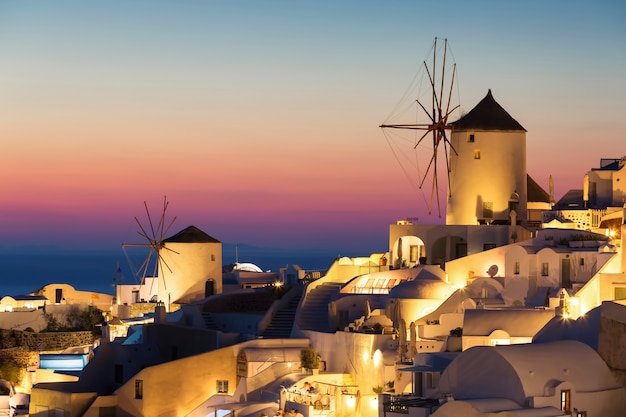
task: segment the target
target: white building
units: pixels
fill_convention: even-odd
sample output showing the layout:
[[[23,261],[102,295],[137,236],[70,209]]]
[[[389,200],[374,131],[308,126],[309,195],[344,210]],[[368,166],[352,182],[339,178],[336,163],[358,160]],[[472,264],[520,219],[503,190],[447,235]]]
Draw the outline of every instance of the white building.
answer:
[[[463,352],[444,371],[439,381],[439,392],[455,399],[440,407],[432,416],[436,417],[461,416],[486,416],[505,411],[511,416],[533,415],[552,416],[574,415],[578,417],[587,416],[626,416],[626,395],[624,387],[618,384],[604,361],[591,347],[576,341],[560,341],[551,343],[485,347],[475,347]],[[530,409],[535,410],[535,414],[530,414]]]

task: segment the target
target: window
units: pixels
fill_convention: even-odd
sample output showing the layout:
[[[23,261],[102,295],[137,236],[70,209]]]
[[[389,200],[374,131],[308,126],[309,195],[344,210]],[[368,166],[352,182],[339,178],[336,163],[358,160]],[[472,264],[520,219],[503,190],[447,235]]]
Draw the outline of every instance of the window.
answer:
[[[517,260],[514,264],[514,273],[515,275],[519,275],[520,273],[520,262],[518,261]]]
[[[468,142],[472,143],[475,142],[475,136],[474,134],[470,134],[469,137]]]
[[[571,395],[571,391],[569,390],[561,390],[560,409],[561,411],[566,413],[570,413]]]
[[[483,251],[485,251],[496,248],[496,244],[494,243],[484,243],[483,246]]]
[[[586,411],[577,411],[576,413],[576,417],[587,417],[587,415]]]
[[[541,276],[549,276],[549,264],[546,262],[545,262],[541,264]]]
[[[215,261],[215,255],[213,254],[211,254],[211,261]]]
[[[481,159],[481,157],[480,150],[474,150],[474,159]]]
[[[228,393],[228,380],[217,380],[217,393]]]
[[[414,263],[418,261],[418,245],[411,245],[410,248],[410,257],[409,261],[412,263]]]
[[[493,202],[483,202],[483,218],[488,219],[492,219],[493,217]]]
[[[142,399],[143,397],[143,381],[144,380],[138,379],[136,380],[135,381],[135,399]]]
[[[585,264],[585,260],[584,258],[580,258],[579,263],[580,266],[584,266]]]
[[[114,367],[114,382],[118,384],[122,384],[124,382],[123,379],[123,365],[121,364],[115,364]]]

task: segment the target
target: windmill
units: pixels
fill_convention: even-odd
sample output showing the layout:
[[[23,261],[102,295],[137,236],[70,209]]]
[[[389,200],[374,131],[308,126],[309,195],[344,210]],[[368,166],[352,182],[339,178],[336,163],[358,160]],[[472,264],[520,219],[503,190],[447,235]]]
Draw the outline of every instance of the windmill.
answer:
[[[166,250],[177,254],[177,252],[165,246],[163,242],[173,224],[177,217],[175,217],[166,225],[166,216],[168,205],[167,197],[164,197],[162,211],[158,223],[154,223],[146,202],[144,202],[148,225],[144,227],[137,217],[134,218],[139,228],[137,233],[147,241],[144,243],[122,243],[123,248],[130,247],[148,247],[149,251],[147,256],[141,265],[136,271],[135,275],[140,279],[140,284],[144,286],[146,278],[152,269],[152,277],[156,277],[159,271],[164,267],[171,271],[171,269],[165,261],[160,251]],[[151,287],[150,292],[153,292]]]
[[[418,171],[419,191],[429,181],[431,186],[428,206],[429,214],[432,214],[433,202],[436,201],[439,217],[441,217],[441,207],[439,193],[440,175],[446,175],[448,181],[442,180],[447,187],[450,198],[450,174],[449,151],[456,152],[446,132],[451,129],[449,119],[460,107],[453,92],[455,87],[456,64],[448,59],[448,41],[444,39],[443,50],[437,48],[437,38],[435,38],[429,59],[425,60],[407,91],[385,123],[380,126],[398,162],[402,165],[406,175],[412,181],[414,174],[406,170],[405,165],[415,165]],[[413,162],[408,158],[402,144],[398,144],[395,139],[409,143],[418,154]],[[415,131],[409,138],[391,132],[399,130]],[[441,173],[437,163],[441,159],[445,159],[445,174]],[[406,106],[407,100],[417,89],[417,98],[409,101],[410,105]],[[410,118],[415,118],[414,122],[395,121]],[[422,165],[426,165],[425,171]]]

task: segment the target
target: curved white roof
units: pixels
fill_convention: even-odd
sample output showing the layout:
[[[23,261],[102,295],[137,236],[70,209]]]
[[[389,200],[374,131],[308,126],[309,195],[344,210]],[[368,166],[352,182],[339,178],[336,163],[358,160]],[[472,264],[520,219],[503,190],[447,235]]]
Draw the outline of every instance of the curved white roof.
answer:
[[[261,268],[256,265],[252,263],[235,263],[234,268],[233,266],[233,271],[238,271],[257,272],[264,272]]]
[[[395,298],[400,299],[404,298],[415,299],[439,299],[446,298],[452,293],[452,289],[451,285],[445,282],[445,273],[438,267],[427,265],[400,271],[416,271],[414,279],[404,282],[392,288],[389,292],[389,298]]]
[[[543,396],[545,388],[559,382],[568,381],[579,391],[600,391],[617,387],[609,368],[597,353],[587,345],[576,341],[567,340],[549,343],[500,346],[491,347],[483,346],[471,348],[461,353],[448,367],[441,377],[439,387],[441,392],[449,392],[457,399],[504,398],[515,401],[519,404],[524,404],[525,399],[532,396]]]

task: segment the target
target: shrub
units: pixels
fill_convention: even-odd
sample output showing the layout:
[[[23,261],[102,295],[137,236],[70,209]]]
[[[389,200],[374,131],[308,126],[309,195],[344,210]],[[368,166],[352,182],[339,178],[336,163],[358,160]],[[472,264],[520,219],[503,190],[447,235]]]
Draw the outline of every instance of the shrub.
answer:
[[[306,369],[310,369],[310,370],[319,368],[319,358],[315,349],[310,347],[305,349],[302,349],[300,353],[301,367]]]
[[[450,335],[453,336],[461,337],[462,335],[462,329],[461,327],[457,327],[457,328],[450,330]]]

